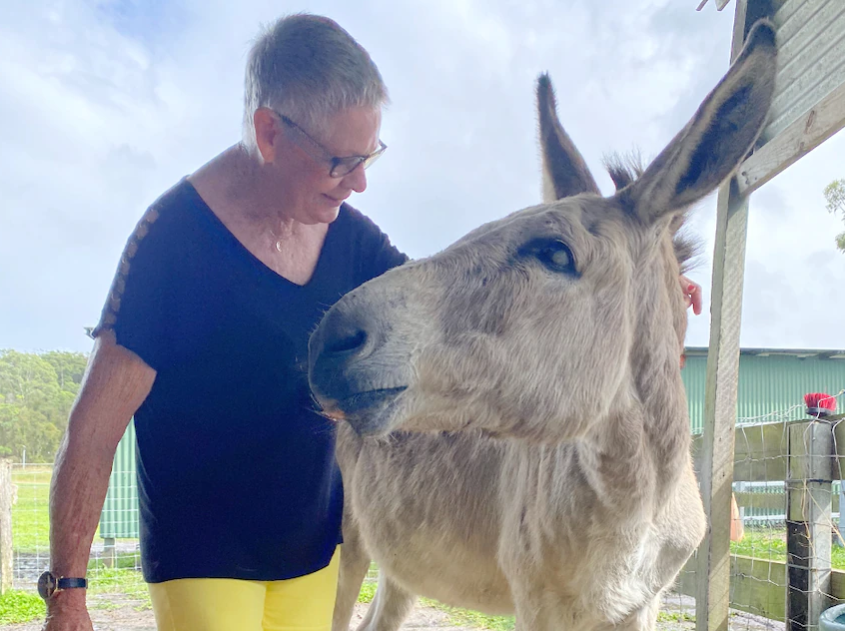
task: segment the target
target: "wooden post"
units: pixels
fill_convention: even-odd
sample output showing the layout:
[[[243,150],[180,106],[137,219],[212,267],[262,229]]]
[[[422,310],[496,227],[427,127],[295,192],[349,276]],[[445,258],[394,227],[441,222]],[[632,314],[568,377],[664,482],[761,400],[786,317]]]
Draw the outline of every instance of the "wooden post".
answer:
[[[845,543],[843,543],[843,537],[845,537],[845,520],[842,519],[845,517],[845,480],[842,480],[842,473],[839,471],[839,476],[835,475],[839,481],[839,521],[836,530],[833,534],[833,545],[837,547],[845,547]]]
[[[789,444],[787,490],[787,614],[787,631],[803,631],[807,629],[818,629],[819,615],[832,604],[828,595],[831,590],[831,508],[834,450],[833,426],[824,420],[793,425],[789,429]]]
[[[13,571],[12,519],[12,499],[13,491],[11,471],[12,464],[10,459],[0,459],[0,596],[12,587]]]
[[[103,566],[109,568],[116,567],[116,542],[115,538],[104,538]]]
[[[710,337],[706,376],[702,463],[700,486],[709,528],[698,552],[696,607],[696,631],[728,631],[730,592],[730,561],[731,505],[734,459],[737,394],[739,367],[739,346],[748,209],[748,199],[739,192],[738,182],[735,177],[720,188],[717,205],[717,220],[713,264]],[[741,51],[749,25],[768,9],[759,0],[737,0],[731,51],[731,63]]]
[[[747,201],[738,197],[734,179],[719,192],[712,295],[710,345],[707,365],[703,435],[704,445],[700,485],[709,528],[698,554],[698,588],[696,602],[696,631],[727,631],[729,606],[731,511],[738,374],[739,370],[739,341],[748,205]]]

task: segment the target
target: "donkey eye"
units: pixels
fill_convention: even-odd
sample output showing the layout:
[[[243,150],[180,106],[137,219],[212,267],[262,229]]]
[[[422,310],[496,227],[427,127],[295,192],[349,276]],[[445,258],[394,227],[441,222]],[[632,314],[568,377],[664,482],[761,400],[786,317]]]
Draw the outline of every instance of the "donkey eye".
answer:
[[[544,265],[548,270],[558,273],[563,273],[573,275],[578,275],[575,259],[569,247],[563,242],[559,240],[549,240],[545,239],[530,243],[523,248],[523,253],[532,255]]]

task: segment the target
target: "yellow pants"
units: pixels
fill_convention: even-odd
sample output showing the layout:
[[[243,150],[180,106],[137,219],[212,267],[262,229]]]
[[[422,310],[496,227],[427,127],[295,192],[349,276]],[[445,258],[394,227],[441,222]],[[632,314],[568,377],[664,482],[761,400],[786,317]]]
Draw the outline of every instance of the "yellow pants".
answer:
[[[159,631],[330,631],[336,593],[340,552],[338,548],[329,566],[311,574],[292,579],[267,582],[229,579],[179,579],[148,585],[157,625]]]

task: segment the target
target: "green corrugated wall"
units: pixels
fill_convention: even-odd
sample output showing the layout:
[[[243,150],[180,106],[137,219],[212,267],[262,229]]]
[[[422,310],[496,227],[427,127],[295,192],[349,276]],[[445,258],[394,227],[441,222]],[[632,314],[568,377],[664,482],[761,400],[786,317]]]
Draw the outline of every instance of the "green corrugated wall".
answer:
[[[812,392],[824,392],[833,396],[845,388],[845,359],[827,359],[816,356],[801,358],[796,356],[780,355],[763,356],[743,353],[740,357],[740,369],[738,389],[737,420],[741,423],[758,423],[804,417],[803,395]],[[682,376],[687,392],[692,433],[701,433],[703,425],[705,380],[707,355],[688,355]],[[845,406],[841,397],[838,402],[840,413]],[[784,413],[799,405],[785,417]]]
[[[139,538],[139,515],[136,476],[135,434],[133,421],[129,425],[118,446],[110,477],[108,490],[100,520],[99,536],[103,538]]]
[[[785,355],[771,355],[765,356],[743,353],[740,357],[740,369],[738,403],[738,420],[742,422],[759,422],[783,420],[783,414],[796,406],[801,406],[790,413],[789,418],[803,418],[803,394],[810,392],[824,392],[834,395],[845,387],[845,359],[824,359],[817,356],[803,358]],[[100,536],[104,538],[138,538],[138,502],[135,472],[135,445],[134,422],[130,424],[118,447],[110,480],[109,488],[100,523]],[[688,397],[692,433],[701,433],[703,425],[706,355],[689,353],[682,374]],[[845,406],[840,399],[840,413]]]

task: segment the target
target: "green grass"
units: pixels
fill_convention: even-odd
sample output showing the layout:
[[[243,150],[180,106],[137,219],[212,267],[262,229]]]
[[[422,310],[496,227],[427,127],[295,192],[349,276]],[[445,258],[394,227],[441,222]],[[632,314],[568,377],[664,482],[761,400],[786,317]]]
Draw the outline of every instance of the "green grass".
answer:
[[[457,626],[466,626],[495,631],[513,631],[515,627],[515,618],[512,616],[493,616],[474,611],[447,606],[433,600],[421,598],[420,603],[428,607],[432,607],[441,611],[447,614],[450,624]]]
[[[669,612],[659,611],[657,619],[658,622],[674,623],[687,622],[695,622],[696,620],[693,614],[682,612]]]
[[[742,542],[731,542],[731,553],[734,554],[781,562],[786,562],[786,534],[784,530],[768,530],[764,529],[758,530],[752,529],[746,531]],[[833,569],[845,570],[845,548],[833,545],[831,553],[831,565]]]
[[[25,470],[14,470],[12,478],[13,484],[17,485],[17,495],[18,499],[12,510],[12,527],[13,545],[17,552],[32,553],[38,550],[46,550],[49,545],[49,514],[48,510],[49,488],[52,472],[51,466],[45,467],[29,467]]]
[[[146,603],[149,599],[148,589],[140,571],[126,569],[101,567],[95,570],[89,570],[89,594],[123,594]]]
[[[377,582],[373,581],[365,581],[362,585],[361,590],[358,597],[358,602],[367,604],[372,602],[377,588]]]
[[[786,558],[786,535],[784,530],[753,530],[747,529],[741,542],[731,542],[731,553],[733,554],[758,558],[767,560],[785,562]]]
[[[10,591],[0,597],[0,625],[20,623],[28,622],[37,618],[46,616],[46,608],[44,603],[38,595],[19,591]]]
[[[514,631],[514,616],[492,616],[468,610],[447,606],[437,601],[421,597],[420,602],[423,606],[434,608],[447,614],[449,623],[455,626],[466,626],[494,631]],[[377,587],[377,581],[370,580],[363,583],[358,599],[358,603],[371,603],[375,595]]]

